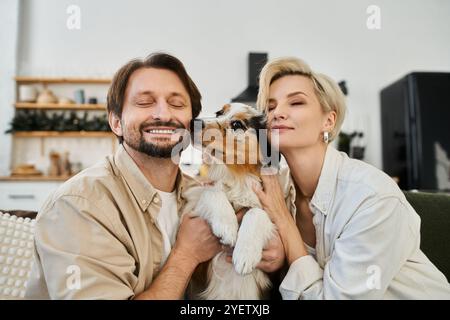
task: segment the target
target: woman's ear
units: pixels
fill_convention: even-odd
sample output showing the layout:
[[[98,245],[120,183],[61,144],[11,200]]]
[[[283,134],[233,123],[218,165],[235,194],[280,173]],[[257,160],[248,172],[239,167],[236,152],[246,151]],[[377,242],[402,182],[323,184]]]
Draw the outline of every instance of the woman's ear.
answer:
[[[120,118],[115,114],[112,112],[111,111],[108,115],[108,120],[112,131],[118,136],[123,136],[123,132],[122,130]]]
[[[336,122],[336,117],[337,115],[335,111],[331,111],[326,114],[326,115],[323,131],[330,132],[334,129]]]

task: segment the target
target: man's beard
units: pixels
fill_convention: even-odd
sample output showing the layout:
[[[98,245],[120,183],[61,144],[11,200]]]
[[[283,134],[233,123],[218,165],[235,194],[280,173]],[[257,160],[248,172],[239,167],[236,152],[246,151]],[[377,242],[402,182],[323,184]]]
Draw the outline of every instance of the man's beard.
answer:
[[[150,125],[154,126],[156,128],[161,126],[170,127],[176,128],[176,131],[180,129],[186,129],[181,123],[169,122],[156,122],[151,124],[146,123],[142,123],[139,128],[138,132],[131,135],[125,134],[123,136],[124,142],[129,146],[135,150],[139,152],[143,153],[149,156],[159,158],[171,158],[173,154],[173,149],[182,141],[183,137],[181,135],[179,141],[172,142],[170,139],[165,140],[169,142],[164,142],[164,145],[158,145],[154,143],[147,142],[144,137],[143,128]]]

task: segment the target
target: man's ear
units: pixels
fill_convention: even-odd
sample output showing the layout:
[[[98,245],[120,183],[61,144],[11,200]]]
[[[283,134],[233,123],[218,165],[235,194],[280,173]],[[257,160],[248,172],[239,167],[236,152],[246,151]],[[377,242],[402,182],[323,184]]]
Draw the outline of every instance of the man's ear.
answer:
[[[123,135],[123,133],[120,119],[117,115],[112,112],[111,111],[108,115],[108,120],[112,131],[118,136],[122,137]]]

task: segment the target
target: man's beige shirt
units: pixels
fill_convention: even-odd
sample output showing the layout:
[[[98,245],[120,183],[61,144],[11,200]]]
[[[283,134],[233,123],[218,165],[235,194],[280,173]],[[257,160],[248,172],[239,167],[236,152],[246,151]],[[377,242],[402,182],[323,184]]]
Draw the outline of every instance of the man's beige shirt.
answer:
[[[47,199],[37,217],[35,240],[35,260],[32,273],[28,282],[26,298],[35,299],[130,299],[147,289],[160,270],[163,246],[162,236],[156,222],[161,206],[161,198],[123,147],[121,145],[115,155],[107,157],[104,161],[85,170],[65,183]],[[184,174],[180,170],[176,182],[177,205],[179,214],[184,203],[181,190],[197,183],[194,179]]]
[[[155,189],[148,181],[124,148],[121,145],[115,155],[108,157],[99,164],[85,170],[65,183],[50,196],[38,214],[35,232],[35,260],[32,273],[28,281],[26,299],[132,299],[147,289],[160,271],[160,266],[163,250],[163,239],[157,224],[157,218],[161,208],[161,198]],[[176,182],[177,205],[180,216],[185,202],[182,192],[199,183],[187,174],[182,174],[180,169]],[[295,213],[295,190],[288,174],[281,174],[280,179],[291,212]]]

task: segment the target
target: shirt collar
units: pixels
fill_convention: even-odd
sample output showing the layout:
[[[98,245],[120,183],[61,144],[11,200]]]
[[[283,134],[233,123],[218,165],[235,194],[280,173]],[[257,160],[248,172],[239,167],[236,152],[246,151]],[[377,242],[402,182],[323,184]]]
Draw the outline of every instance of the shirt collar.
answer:
[[[184,181],[183,174],[180,168],[178,171],[175,184],[176,188],[177,202],[180,203],[182,199],[182,193],[184,185]]]
[[[121,144],[115,154],[114,159],[116,165],[139,205],[142,211],[146,211],[157,195],[157,191],[148,180],[125,149],[122,144]],[[183,187],[183,175],[180,169],[178,171],[176,181],[176,186],[177,202],[181,202],[181,195]]]
[[[340,154],[337,150],[330,146],[328,146],[326,152],[324,161],[318,183],[317,187],[311,200],[310,204],[321,212],[322,214],[327,215],[330,209],[331,202],[335,195],[338,171],[341,160]]]

